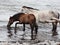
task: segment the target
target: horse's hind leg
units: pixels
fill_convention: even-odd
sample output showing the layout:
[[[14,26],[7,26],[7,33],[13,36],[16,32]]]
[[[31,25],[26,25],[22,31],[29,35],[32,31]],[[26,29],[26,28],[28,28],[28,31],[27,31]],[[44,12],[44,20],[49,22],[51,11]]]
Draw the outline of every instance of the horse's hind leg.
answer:
[[[38,30],[38,26],[35,22],[35,35],[36,33],[35,38],[36,38]]]
[[[23,24],[23,30],[25,33],[25,24]]]
[[[53,35],[51,36],[54,36],[58,34],[56,30],[57,30],[57,22],[53,23],[52,22],[53,27],[52,31]]]
[[[34,40],[33,35],[34,25],[32,24],[30,24],[31,30],[31,40]]]

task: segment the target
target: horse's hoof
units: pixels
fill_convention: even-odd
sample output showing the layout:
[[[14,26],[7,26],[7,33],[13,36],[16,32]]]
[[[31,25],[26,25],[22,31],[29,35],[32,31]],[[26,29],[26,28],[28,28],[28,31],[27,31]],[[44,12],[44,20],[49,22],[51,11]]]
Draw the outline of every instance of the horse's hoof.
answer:
[[[34,40],[36,39],[32,39],[30,40]]]
[[[8,37],[11,37],[11,35],[8,35]]]
[[[11,31],[8,31],[8,33],[11,33]]]
[[[51,36],[55,36],[59,34],[58,33],[55,33]]]
[[[21,38],[21,40],[26,40],[23,38]]]
[[[54,34],[51,36],[55,36],[59,34]]]
[[[16,34],[18,33],[14,32],[15,35],[18,35]]]
[[[36,39],[35,42],[36,43],[42,42],[41,41]]]
[[[10,34],[10,35],[7,36],[10,37],[14,34]]]

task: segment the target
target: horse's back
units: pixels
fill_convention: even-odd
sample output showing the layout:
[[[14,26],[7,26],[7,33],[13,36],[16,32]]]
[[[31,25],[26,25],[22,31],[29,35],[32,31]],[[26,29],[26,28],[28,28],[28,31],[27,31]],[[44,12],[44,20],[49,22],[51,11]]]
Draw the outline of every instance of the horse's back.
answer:
[[[25,15],[21,15],[19,19],[20,22],[23,23],[29,23],[35,20],[35,16],[32,14],[23,14]]]
[[[58,13],[50,10],[45,10],[47,11],[39,11],[38,17],[40,21],[44,21],[53,19],[54,18],[58,18]]]

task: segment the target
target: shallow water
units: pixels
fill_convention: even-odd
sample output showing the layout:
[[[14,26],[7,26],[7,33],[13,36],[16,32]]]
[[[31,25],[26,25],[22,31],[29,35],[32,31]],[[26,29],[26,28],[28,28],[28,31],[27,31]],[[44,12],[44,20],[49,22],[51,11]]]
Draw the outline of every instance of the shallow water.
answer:
[[[17,35],[14,34],[14,25],[10,26],[13,28],[11,30],[13,35],[10,37],[7,36],[11,34],[7,33],[8,31],[6,26],[7,22],[0,22],[0,24],[4,24],[1,26],[0,27],[0,44],[3,45],[45,45],[43,44],[50,45],[55,45],[60,44],[60,28],[59,24],[57,29],[58,35],[53,37],[52,36],[52,32],[51,31],[52,27],[51,24],[39,24],[39,25],[38,29],[39,27],[38,31],[37,38],[36,40],[30,40],[31,38],[31,31],[29,25],[26,25],[25,32],[25,33],[21,30],[23,29],[22,25],[18,25],[17,30]],[[24,37],[25,40],[20,40],[23,38],[23,34],[25,34]]]
[[[58,42],[56,41],[60,42],[60,27],[59,24],[57,29],[58,35],[53,37],[52,36],[52,30],[51,32],[52,28],[51,24],[46,24],[48,25],[44,24],[40,24],[39,28],[38,26],[38,31],[37,40],[41,41],[50,40],[54,41]],[[17,30],[17,35],[14,34],[14,27],[13,25],[11,30],[13,35],[11,38],[7,36],[10,35],[6,32],[8,32],[6,25],[5,24],[8,22],[3,23],[2,21],[1,23],[5,25],[2,26],[0,26],[0,34],[1,32],[0,37],[0,41],[17,41],[22,40],[20,39],[24,37],[23,36],[24,32],[22,31],[23,29],[22,25],[19,26],[19,24]],[[26,40],[30,40],[31,39],[30,35],[31,37],[31,31],[29,25],[26,25],[25,31],[26,29],[24,39]],[[42,26],[41,27],[41,25],[42,25]]]

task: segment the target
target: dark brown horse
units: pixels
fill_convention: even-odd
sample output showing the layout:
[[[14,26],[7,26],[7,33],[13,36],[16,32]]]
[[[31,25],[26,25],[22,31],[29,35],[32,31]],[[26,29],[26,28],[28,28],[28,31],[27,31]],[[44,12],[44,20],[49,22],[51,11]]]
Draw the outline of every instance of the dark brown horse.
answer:
[[[12,32],[9,30],[11,29],[10,26],[16,21],[20,21],[15,24],[15,29],[14,33],[16,34],[17,30],[16,31],[17,24],[23,24],[23,31],[25,31],[25,24],[30,24],[31,30],[31,39],[33,39],[33,31],[35,27],[35,35],[36,33],[35,38],[37,34],[37,31],[38,27],[36,23],[36,19],[34,15],[32,14],[19,13],[16,14],[9,18],[9,21],[7,25],[8,32]]]

